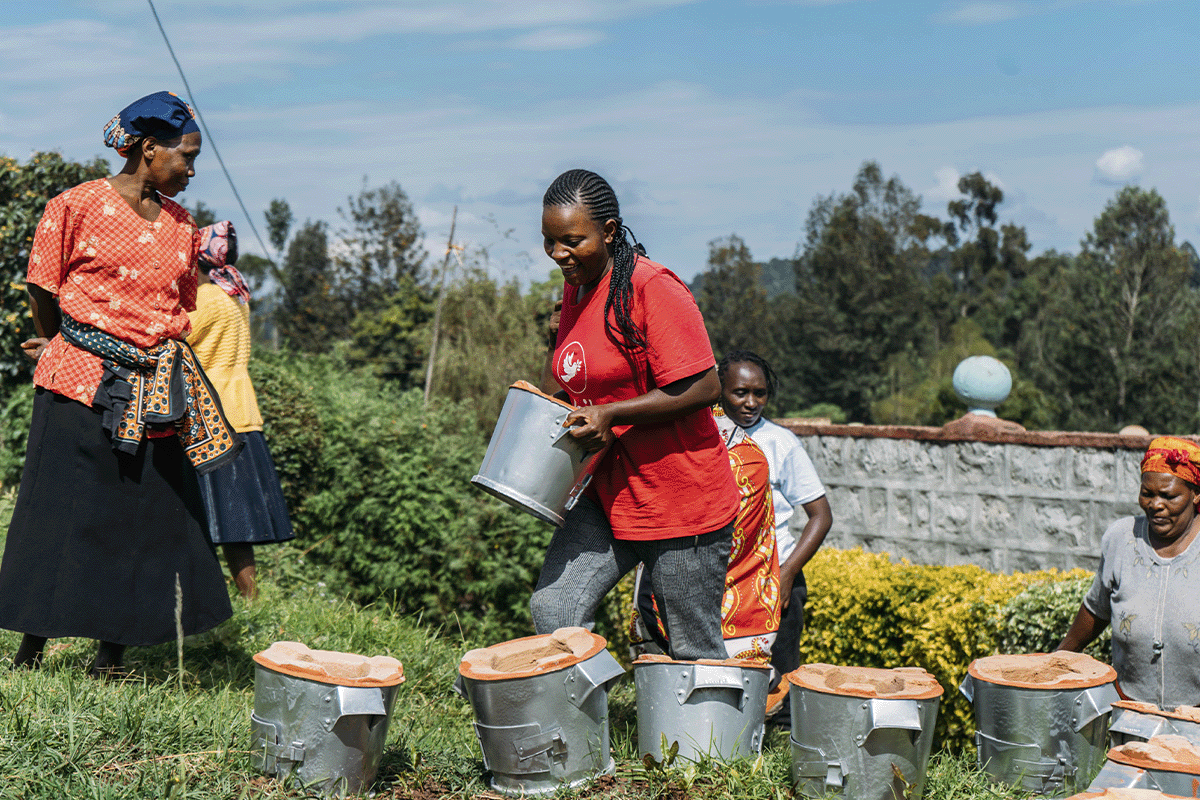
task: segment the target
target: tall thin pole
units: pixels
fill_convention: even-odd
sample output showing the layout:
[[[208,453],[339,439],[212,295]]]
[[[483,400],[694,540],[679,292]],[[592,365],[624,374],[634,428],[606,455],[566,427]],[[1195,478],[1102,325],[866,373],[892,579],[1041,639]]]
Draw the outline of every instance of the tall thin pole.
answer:
[[[453,207],[452,221],[440,278],[440,285],[433,323],[432,335],[424,386],[424,403],[426,407],[430,396],[433,372],[439,337],[440,323],[446,288],[446,277],[451,256],[453,252],[453,240],[456,224],[457,206]]]

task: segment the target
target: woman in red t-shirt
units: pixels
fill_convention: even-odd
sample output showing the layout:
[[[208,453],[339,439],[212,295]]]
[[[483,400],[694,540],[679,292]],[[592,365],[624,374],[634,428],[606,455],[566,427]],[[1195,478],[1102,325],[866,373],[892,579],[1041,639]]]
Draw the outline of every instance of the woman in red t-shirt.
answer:
[[[559,176],[544,194],[542,225],[545,251],[560,267],[567,285],[555,340],[545,374],[553,373],[554,389],[579,407],[565,419],[573,437],[591,452],[606,448],[588,489],[553,536],[531,603],[534,623],[540,634],[565,626],[591,625],[599,603],[625,573],[644,562],[670,639],[673,658],[684,660],[725,657],[720,609],[739,496],[711,409],[721,392],[715,362],[699,309],[686,286],[668,269],[647,259],[627,238],[615,193],[602,177],[586,170],[571,170]]]

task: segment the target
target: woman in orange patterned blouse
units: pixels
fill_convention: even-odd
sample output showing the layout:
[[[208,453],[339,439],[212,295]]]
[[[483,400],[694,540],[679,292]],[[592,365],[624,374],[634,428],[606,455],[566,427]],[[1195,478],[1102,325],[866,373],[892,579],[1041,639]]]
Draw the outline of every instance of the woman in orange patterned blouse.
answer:
[[[155,644],[174,639],[177,586],[182,595],[182,630],[189,635],[210,628],[232,615],[220,565],[205,536],[196,474],[234,459],[239,445],[184,338],[189,328],[187,313],[195,305],[198,232],[190,214],[170,199],[187,187],[202,141],[191,109],[172,93],[160,92],[135,101],[105,128],[106,143],[127,159],[118,175],[81,184],[49,201],[31,246],[27,283],[38,337],[22,345],[37,362],[34,378],[36,393],[23,477],[0,568],[0,627],[25,633],[13,666],[38,667],[48,638],[85,637],[101,640],[90,674],[101,676],[122,671],[125,646]]]
[[[729,658],[769,662],[780,621],[780,581],[768,460],[757,444],[717,406],[714,411],[718,428],[727,446],[730,464],[741,499],[735,522],[723,596],[721,629]],[[635,658],[642,653],[666,653],[667,632],[659,619],[648,582],[642,581],[640,565],[635,577],[634,606],[630,628],[631,653]]]

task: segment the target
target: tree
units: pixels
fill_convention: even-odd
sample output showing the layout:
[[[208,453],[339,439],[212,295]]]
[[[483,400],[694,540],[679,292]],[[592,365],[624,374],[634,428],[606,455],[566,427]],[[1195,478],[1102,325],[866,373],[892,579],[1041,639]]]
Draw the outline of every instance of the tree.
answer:
[[[871,402],[888,392],[886,373],[889,360],[905,351],[915,357],[926,345],[929,333],[920,273],[931,257],[922,237],[929,218],[919,214],[919,199],[895,176],[886,180],[877,162],[868,161],[860,168],[850,193],[817,198],[807,220],[806,240],[796,262],[796,316],[789,328],[793,339],[785,345],[792,356],[780,369],[808,390],[804,402],[832,402],[858,421],[871,421]]]
[[[276,252],[278,258],[282,261],[282,256],[294,219],[289,205],[286,200],[277,198],[271,201],[268,208],[264,213],[269,239]]]
[[[36,152],[24,166],[13,159],[0,156],[0,287],[0,303],[3,315],[0,319],[0,385],[8,388],[27,381],[32,372],[32,363],[23,356],[19,343],[34,335],[25,286],[30,244],[46,203],[53,197],[78,184],[107,176],[109,172],[108,162],[98,158],[86,163],[66,161],[59,153]]]
[[[1176,246],[1166,204],[1157,191],[1128,186],[1121,189],[1095,220],[1094,228],[1081,243],[1081,252],[1064,274],[1061,290],[1051,294],[1058,335],[1047,340],[1059,384],[1057,388],[1070,425],[1115,430],[1130,421],[1163,430],[1195,427],[1192,394],[1177,386],[1189,367],[1179,354],[1179,343],[1194,338],[1194,331],[1185,327],[1191,268],[1189,256]]]
[[[187,209],[198,227],[203,228],[213,224],[218,221],[215,211],[201,201],[197,201],[193,207]]]
[[[345,255],[339,256],[336,263],[339,275],[340,290],[352,314],[385,302],[402,288],[407,291],[422,285],[425,254],[421,246],[422,233],[411,203],[398,183],[392,182],[377,188],[368,188],[365,177],[362,189],[357,197],[348,198],[346,207],[338,210],[350,227],[341,234]]]
[[[275,320],[281,335],[294,349],[312,353],[327,353],[335,343],[346,335],[349,320],[342,302],[337,293],[324,223],[318,222],[306,222],[291,240],[282,272],[284,282],[280,299],[275,308]]]
[[[771,323],[765,290],[761,282],[762,267],[752,260],[750,251],[741,238],[734,234],[726,238],[709,241],[708,269],[698,277],[696,299],[703,316],[712,347],[717,358],[734,349],[749,349],[770,358],[771,341],[770,337]]]

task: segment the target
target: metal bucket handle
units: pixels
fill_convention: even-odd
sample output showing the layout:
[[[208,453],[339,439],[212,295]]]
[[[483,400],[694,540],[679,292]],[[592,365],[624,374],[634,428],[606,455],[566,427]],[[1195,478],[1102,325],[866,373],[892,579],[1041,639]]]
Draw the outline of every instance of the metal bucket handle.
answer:
[[[794,738],[790,741],[793,751],[793,757],[798,777],[815,778],[823,778],[825,786],[827,791],[839,791],[845,787],[845,774],[842,769],[840,761],[836,757],[830,758],[821,749],[807,746],[798,742]],[[795,756],[796,751],[800,753],[802,758],[797,760]]]
[[[1122,713],[1116,716],[1110,725],[1109,734],[1117,734],[1141,740],[1148,741],[1150,737],[1164,732],[1172,732],[1173,729],[1166,718],[1157,715],[1135,712],[1128,709],[1121,709]]]
[[[750,698],[748,688],[750,681],[742,672],[741,668],[701,664],[693,664],[680,673],[675,692],[679,704],[684,705],[695,690],[705,688],[726,689],[738,692],[738,708],[741,712]]]
[[[349,716],[374,716],[387,717],[387,711],[383,696],[383,690],[378,687],[352,687],[339,685],[332,688],[323,698],[324,703],[328,705],[322,718],[322,728],[329,733],[341,718]]]
[[[625,675],[625,670],[605,648],[595,655],[571,667],[564,678],[564,682],[568,702],[580,709],[595,689],[603,687],[606,691],[617,680]]]
[[[872,698],[863,703],[861,708],[866,712],[864,732],[855,737],[855,743],[861,748],[873,733],[880,730],[904,730],[910,733],[913,741],[919,736],[923,729],[920,717],[920,707],[916,700],[908,699],[890,699]]]
[[[1088,688],[1075,697],[1072,721],[1076,733],[1081,732],[1085,727],[1098,718],[1112,711],[1112,703],[1121,699],[1112,683],[1107,683],[1102,685]]]

